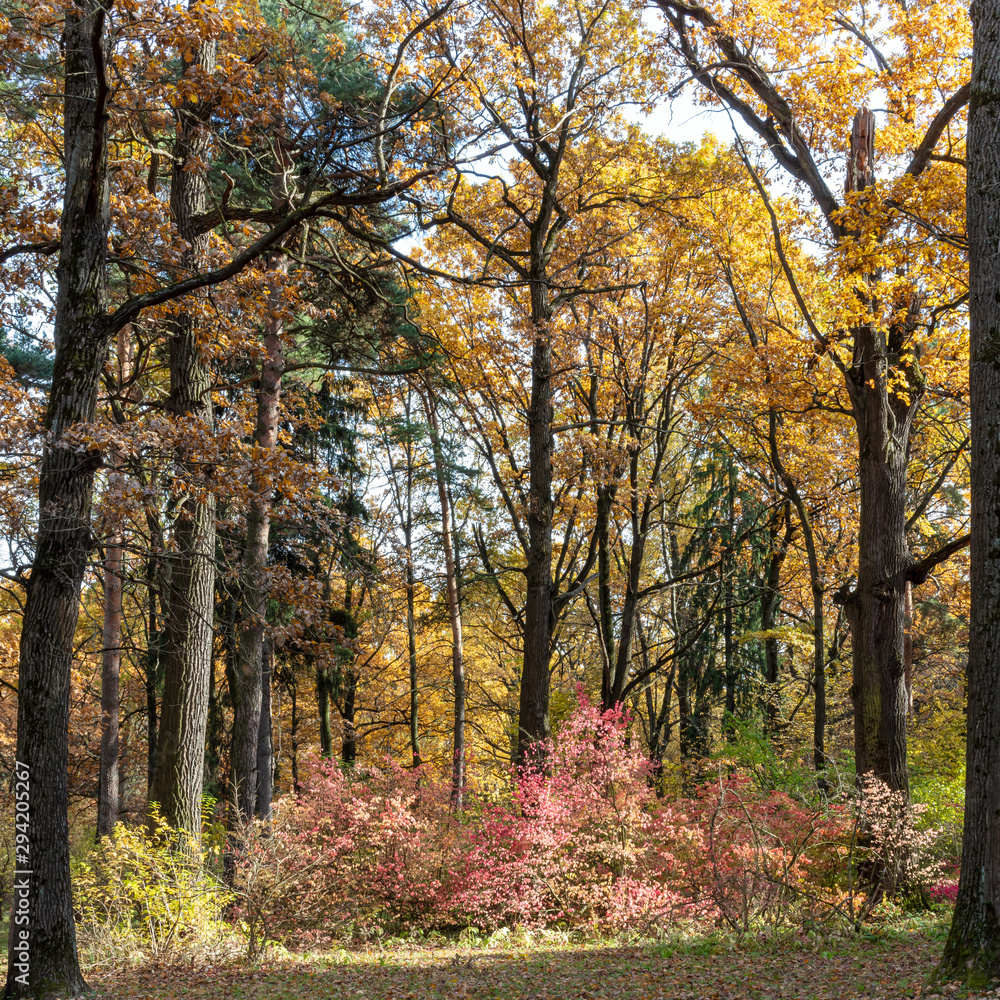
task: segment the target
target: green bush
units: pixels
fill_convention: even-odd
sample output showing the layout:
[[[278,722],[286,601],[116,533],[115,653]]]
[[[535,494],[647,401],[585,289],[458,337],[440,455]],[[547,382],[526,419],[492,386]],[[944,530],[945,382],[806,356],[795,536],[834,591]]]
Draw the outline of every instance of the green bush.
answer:
[[[222,916],[234,897],[212,870],[204,854],[177,851],[178,834],[154,814],[154,833],[118,824],[111,838],[106,838],[73,867],[79,941],[90,965],[121,966],[153,961],[164,963],[190,958],[195,947],[208,959],[236,950],[240,945]]]

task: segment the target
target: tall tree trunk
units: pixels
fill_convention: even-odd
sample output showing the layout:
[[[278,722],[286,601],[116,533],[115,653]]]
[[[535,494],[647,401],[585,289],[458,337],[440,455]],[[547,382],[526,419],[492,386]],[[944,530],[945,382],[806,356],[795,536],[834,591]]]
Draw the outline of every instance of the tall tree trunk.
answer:
[[[261,692],[261,705],[257,746],[257,783],[256,816],[266,824],[270,822],[272,813],[274,762],[271,709],[271,685],[273,673],[274,645],[272,640],[264,642],[262,666],[260,674]]]
[[[117,470],[118,454],[112,450],[109,459],[112,470],[109,474],[108,491],[111,502],[109,521],[113,526],[106,545],[104,584],[104,614],[102,644],[101,700],[102,713],[101,743],[96,838],[111,836],[119,811],[119,743],[122,594],[123,542],[119,513],[113,509],[121,492],[121,475]]]
[[[779,640],[773,633],[776,627],[781,601],[781,572],[793,534],[790,501],[786,500],[783,506],[784,534],[779,538],[778,518],[773,519],[770,527],[771,550],[766,577],[761,598],[761,626],[765,634],[765,676],[766,698],[764,707],[765,731],[773,733],[780,713],[779,694]]]
[[[772,467],[781,480],[786,494],[796,509],[806,548],[813,602],[813,672],[812,683],[814,694],[814,734],[813,745],[814,767],[818,772],[826,768],[825,742],[826,712],[826,697],[825,676],[826,660],[824,610],[824,589],[815,537],[809,512],[804,500],[794,480],[786,469],[780,457],[777,438],[777,413],[772,409],[769,414],[769,446]],[[859,768],[858,774],[866,773]]]
[[[915,325],[920,299],[915,295],[901,310],[905,317],[886,330],[876,317],[854,328],[854,357],[845,377],[855,419],[859,453],[859,500],[858,575],[855,590],[837,595],[844,605],[852,636],[853,678],[851,691],[855,716],[855,761],[858,775],[872,772],[892,788],[908,793],[906,750],[906,699],[903,649],[904,595],[908,571],[913,563],[906,537],[906,488],[911,427],[924,382],[914,364],[903,360],[903,347]],[[847,192],[862,193],[874,183],[874,115],[864,108],[855,116],[847,181]],[[895,370],[889,369],[889,354],[900,357]],[[904,385],[897,391],[889,379],[899,382],[902,374]],[[866,276],[873,282],[880,275]]]
[[[594,533],[597,539],[598,561],[598,604],[597,621],[600,632],[598,639],[601,645],[602,673],[601,698],[603,711],[607,711],[615,706],[616,656],[616,649],[611,588],[611,557],[610,528],[612,501],[612,490],[605,484],[598,484]]]
[[[446,569],[446,588],[449,618],[452,635],[452,667],[454,695],[453,742],[451,795],[451,807],[457,814],[462,812],[465,782],[465,726],[466,706],[463,634],[455,553],[453,541],[453,522],[447,485],[445,464],[435,400],[431,388],[427,387],[424,401],[430,427],[432,447],[441,513],[442,539]]]
[[[409,671],[409,733],[413,767],[418,768],[422,765],[419,726],[418,662],[416,640],[415,604],[415,581],[413,568],[411,542],[412,536],[408,523],[406,534],[407,559],[406,572],[407,622],[408,661]]]
[[[408,433],[406,439],[406,498],[403,516],[404,539],[406,550],[407,641],[408,645],[409,680],[409,729],[413,768],[419,768],[422,763],[419,727],[419,700],[415,610],[415,580],[413,554],[413,488],[414,468],[412,435]],[[406,419],[409,426],[412,388],[408,388],[406,396]]]
[[[17,813],[16,832],[27,834],[27,850],[17,849],[14,888],[5,997],[39,997],[48,993],[75,996],[86,989],[77,957],[69,857],[68,804],[68,741],[70,679],[81,586],[91,544],[90,523],[94,475],[101,456],[61,445],[61,437],[78,423],[94,421],[99,381],[110,345],[111,333],[105,321],[106,297],[105,265],[110,216],[107,140],[108,56],[104,8],[93,0],[76,0],[65,17],[64,134],[65,195],[61,221],[61,249],[56,275],[55,360],[45,424],[51,436],[42,454],[38,500],[39,521],[20,644],[15,801],[27,805],[27,813]]]
[[[1000,257],[996,254],[1000,238],[1000,1],[975,0],[971,9],[973,24],[972,86],[968,138],[967,228],[969,245],[970,378],[972,454],[971,502],[971,615],[966,685],[967,703],[966,789],[961,869],[956,906],[939,973],[941,979],[960,979],[977,989],[1000,977],[1000,557],[996,541],[1000,534],[1000,340]]]
[[[270,527],[270,506],[273,490],[267,471],[258,471],[252,477],[240,582],[241,608],[233,703],[234,714],[231,750],[231,774],[234,785],[237,814],[233,819],[248,823],[256,811],[258,740],[261,724],[262,672],[267,597],[264,585]],[[262,458],[277,446],[279,407],[283,366],[283,322],[279,317],[269,318],[264,343],[264,357],[257,397],[254,458]],[[276,275],[284,275],[288,267],[283,256],[273,270]],[[280,286],[273,282],[273,297],[277,302]]]
[[[536,278],[530,282],[532,342],[531,387],[528,415],[529,444],[528,541],[523,659],[519,708],[517,762],[522,764],[543,753],[543,743],[550,735],[549,702],[550,660],[553,612],[552,574],[552,528],[553,508],[552,487],[553,415],[551,313],[547,283],[536,271]],[[546,225],[532,233],[533,255],[542,254],[537,231],[548,233]]]
[[[157,594],[156,585],[158,560],[156,555],[151,553],[148,558],[146,566],[147,612],[148,618],[146,652],[144,659],[144,687],[146,702],[147,744],[147,799],[151,801],[150,797],[155,769],[157,726],[157,687],[160,670],[161,633],[157,626]]]
[[[733,602],[733,576],[736,570],[736,563],[733,546],[735,519],[735,505],[736,469],[731,463],[728,471],[729,489],[727,497],[728,510],[727,515],[727,537],[725,557],[723,564],[724,584],[723,646],[724,652],[725,712],[723,730],[727,739],[731,741],[737,736],[733,722],[736,710],[736,694],[737,674],[735,654]]]
[[[212,660],[216,533],[214,496],[208,488],[200,498],[190,492],[177,503],[173,551],[164,557],[171,562],[170,583],[165,592],[165,623],[164,688],[152,795],[167,822],[196,842],[200,838],[202,793],[209,682]],[[194,274],[204,269],[210,237],[198,234],[193,222],[207,207],[208,182],[204,165],[210,160],[211,140],[204,117],[206,104],[188,99],[178,110],[178,139],[174,150],[170,206],[180,237],[188,244],[181,257],[182,270]],[[167,409],[179,421],[187,421],[195,443],[199,434],[210,434],[213,417],[210,374],[198,333],[198,315],[183,311],[175,317],[169,343],[170,387]],[[204,38],[196,48],[182,53],[185,74],[212,76],[216,65],[216,41]],[[182,446],[175,457],[182,476],[192,484],[212,477],[213,470]]]

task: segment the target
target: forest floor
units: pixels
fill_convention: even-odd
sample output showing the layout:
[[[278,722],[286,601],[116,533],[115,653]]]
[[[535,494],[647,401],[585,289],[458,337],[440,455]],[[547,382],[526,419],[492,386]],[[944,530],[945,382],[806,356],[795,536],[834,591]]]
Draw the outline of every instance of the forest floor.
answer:
[[[849,937],[798,935],[767,940],[713,936],[630,944],[556,943],[552,937],[479,945],[393,943],[273,959],[257,967],[211,964],[147,968],[103,975],[94,970],[88,977],[100,1000],[374,1000],[421,1000],[446,996],[458,1000],[825,1000],[1000,997],[1000,989],[969,993],[953,984],[930,988],[926,984],[941,955],[950,915],[936,915],[876,933]]]

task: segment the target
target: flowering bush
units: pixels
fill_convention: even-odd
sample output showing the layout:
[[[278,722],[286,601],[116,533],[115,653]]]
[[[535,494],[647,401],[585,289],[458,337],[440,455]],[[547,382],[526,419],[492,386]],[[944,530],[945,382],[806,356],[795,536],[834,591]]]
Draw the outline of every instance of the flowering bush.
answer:
[[[850,906],[854,920],[864,920],[885,896],[907,895],[927,902],[931,887],[942,883],[946,863],[935,848],[941,836],[937,828],[921,828],[920,820],[927,807],[923,804],[912,804],[904,793],[893,790],[872,773],[861,776],[850,857],[849,883],[853,889],[857,871],[863,896],[857,904],[852,890]]]

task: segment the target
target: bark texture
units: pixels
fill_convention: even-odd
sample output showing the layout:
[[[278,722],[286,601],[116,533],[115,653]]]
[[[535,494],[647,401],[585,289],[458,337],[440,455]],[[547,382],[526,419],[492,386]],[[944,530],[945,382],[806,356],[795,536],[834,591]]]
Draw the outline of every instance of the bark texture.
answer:
[[[548,235],[548,219],[537,222],[532,233],[532,254],[535,276],[530,283],[533,342],[531,370],[531,390],[528,415],[529,446],[528,547],[525,573],[526,579],[525,623],[523,637],[523,668],[520,688],[517,761],[523,763],[537,754],[550,734],[549,701],[551,640],[553,623],[552,550],[553,499],[552,494],[553,414],[551,312],[543,256],[542,235]]]
[[[971,616],[967,686],[968,697],[965,810],[960,881],[953,920],[939,972],[942,979],[961,979],[977,989],[1000,977],[1000,548],[1000,257],[996,256],[1000,233],[1000,1],[976,0],[971,9],[974,28],[972,86],[968,139],[967,231],[969,243],[970,381],[972,463],[971,558]]]
[[[274,755],[271,708],[271,687],[273,672],[273,641],[265,641],[260,679],[261,685],[261,705],[257,746],[257,782],[256,813],[258,818],[266,823],[270,822],[272,815],[274,768]]]
[[[5,998],[76,995],[86,988],[78,962],[70,880],[67,777],[70,678],[81,585],[91,545],[90,523],[94,473],[101,455],[63,444],[64,434],[77,424],[94,420],[99,380],[112,338],[106,319],[105,261],[110,215],[106,132],[108,89],[106,64],[110,50],[105,35],[105,13],[94,0],[76,0],[65,19],[64,150],[66,184],[62,216],[54,335],[56,351],[46,422],[51,437],[43,453],[39,479],[39,520],[20,643],[16,795],[26,803],[27,852],[18,852],[16,869],[31,873],[16,877],[10,928]],[[26,920],[17,916],[23,899],[27,903]]]
[[[119,809],[119,740],[122,607],[122,576],[123,554],[121,529],[116,524],[106,544],[104,583],[104,616],[102,640],[101,703],[102,712],[101,747],[96,838],[110,836],[117,821]],[[117,493],[121,477],[117,471],[109,476],[109,494],[113,497]],[[113,510],[110,517],[117,518]]]
[[[158,803],[165,821],[197,841],[200,837],[205,742],[212,653],[215,568],[215,500],[209,481],[204,491],[190,491],[177,503],[173,551],[163,557],[171,563],[164,595],[165,629],[164,684],[151,799]],[[169,344],[170,392],[167,407],[174,417],[187,422],[192,445],[179,449],[176,458],[180,475],[190,484],[212,479],[213,469],[198,461],[196,441],[211,434],[212,416],[210,372],[199,336],[198,300],[176,316]],[[180,264],[191,275],[204,270],[209,237],[198,232],[194,221],[207,207],[208,182],[202,165],[210,159],[211,138],[204,119],[204,103],[188,101],[178,111],[178,140],[174,150],[171,184],[171,210],[180,235],[187,245]],[[216,63],[216,41],[203,39],[195,51],[185,52],[185,73],[213,74]]]
[[[462,812],[465,783],[465,733],[466,695],[462,621],[450,499],[448,493],[445,463],[435,399],[429,387],[425,399],[426,411],[430,425],[432,448],[441,514],[442,539],[446,568],[446,588],[449,618],[452,635],[452,666],[454,697],[453,743],[451,794],[451,806],[456,813]]]
[[[264,467],[253,475],[241,574],[241,617],[234,674],[233,707],[234,715],[231,750],[232,793],[237,806],[237,819],[247,823],[255,814],[258,783],[258,748],[261,725],[262,671],[266,614],[265,574],[270,530],[271,476],[267,468],[267,456],[277,445],[279,408],[283,367],[283,321],[276,317],[269,320],[264,342],[264,357],[257,397],[257,417],[254,438],[254,458],[263,462]],[[282,274],[287,266],[283,258],[276,270]]]

